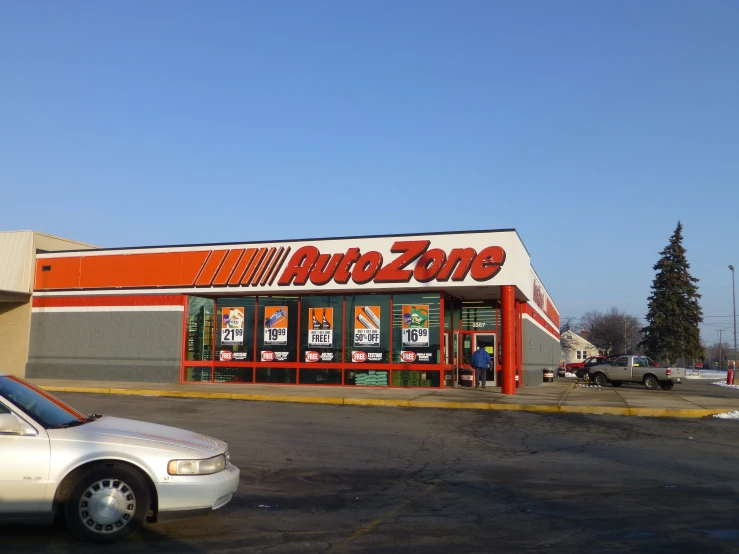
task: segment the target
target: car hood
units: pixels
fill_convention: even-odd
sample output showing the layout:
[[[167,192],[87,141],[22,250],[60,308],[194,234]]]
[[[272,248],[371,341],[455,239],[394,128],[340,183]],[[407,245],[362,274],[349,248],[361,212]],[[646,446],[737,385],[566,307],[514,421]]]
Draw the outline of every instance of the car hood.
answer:
[[[140,421],[106,416],[84,425],[54,432],[58,438],[86,441],[103,444],[127,444],[131,445],[145,443],[150,447],[163,446],[177,447],[196,451],[207,457],[215,456],[227,450],[227,444],[220,440],[183,429]]]

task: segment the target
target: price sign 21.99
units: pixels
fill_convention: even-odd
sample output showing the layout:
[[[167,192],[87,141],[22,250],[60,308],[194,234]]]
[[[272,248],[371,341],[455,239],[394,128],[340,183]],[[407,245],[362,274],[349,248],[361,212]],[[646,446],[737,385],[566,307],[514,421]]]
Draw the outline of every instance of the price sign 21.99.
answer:
[[[227,307],[222,309],[221,332],[221,344],[243,344],[244,324],[245,311],[243,307]]]

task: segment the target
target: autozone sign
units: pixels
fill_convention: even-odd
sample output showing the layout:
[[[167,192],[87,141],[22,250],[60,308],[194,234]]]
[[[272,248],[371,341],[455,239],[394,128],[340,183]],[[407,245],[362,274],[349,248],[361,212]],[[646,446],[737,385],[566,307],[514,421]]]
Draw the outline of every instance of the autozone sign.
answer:
[[[38,255],[35,288],[36,292],[92,290],[117,294],[127,289],[150,290],[190,293],[200,291],[230,292],[240,289],[253,291],[332,290],[366,288],[388,289],[429,286],[443,287],[470,286],[501,280],[499,284],[516,285],[521,290],[531,290],[529,255],[515,231],[501,231],[421,236],[349,238],[266,243],[171,247],[74,251]]]
[[[464,281],[469,276],[475,281],[484,282],[498,274],[505,262],[506,252],[501,246],[489,246],[478,252],[473,248],[453,248],[448,252],[440,248],[430,248],[431,240],[403,240],[394,242],[390,250],[394,257],[385,261],[381,252],[372,250],[363,252],[357,247],[351,247],[341,253],[322,253],[317,246],[309,245],[303,246],[294,252],[277,282],[278,287],[303,286],[310,282],[317,287],[331,283],[345,285],[351,282],[357,285],[408,283],[413,280],[419,283]]]

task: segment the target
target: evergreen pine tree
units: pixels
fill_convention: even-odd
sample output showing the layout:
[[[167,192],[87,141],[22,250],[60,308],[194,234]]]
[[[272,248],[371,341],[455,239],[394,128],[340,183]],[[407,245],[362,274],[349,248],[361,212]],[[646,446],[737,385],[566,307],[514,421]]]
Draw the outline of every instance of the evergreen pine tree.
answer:
[[[699,325],[703,320],[702,308],[699,303],[698,280],[689,274],[690,265],[685,258],[686,251],[682,244],[682,225],[679,221],[669,243],[661,253],[661,257],[653,268],[657,272],[651,288],[652,292],[648,299],[647,326],[642,329],[644,336],[642,345],[651,357],[663,360],[669,364],[681,357],[691,360],[703,356],[703,347],[701,346]]]

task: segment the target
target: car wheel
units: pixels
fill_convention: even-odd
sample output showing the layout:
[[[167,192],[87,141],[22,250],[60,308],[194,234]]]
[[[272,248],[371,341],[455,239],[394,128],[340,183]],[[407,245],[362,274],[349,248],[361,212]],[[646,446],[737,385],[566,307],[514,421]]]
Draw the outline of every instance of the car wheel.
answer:
[[[660,383],[660,387],[664,390],[668,391],[673,389],[675,384],[671,381],[664,381]]]
[[[621,381],[615,381],[611,382],[611,385],[615,387],[619,387],[623,384],[622,383]]]
[[[659,382],[655,376],[651,375],[647,375],[643,380],[643,384],[647,390],[656,390],[660,388]]]
[[[603,373],[598,372],[594,375],[593,380],[594,384],[602,387],[607,385],[608,381],[606,377]]]
[[[114,542],[132,533],[140,527],[148,511],[150,499],[147,485],[140,473],[134,469],[121,465],[99,466],[81,475],[73,486],[65,504],[65,516],[69,529],[80,538],[97,542]]]

